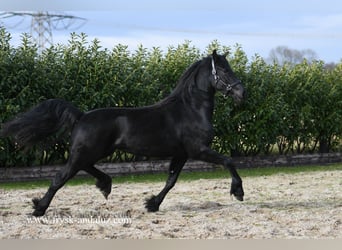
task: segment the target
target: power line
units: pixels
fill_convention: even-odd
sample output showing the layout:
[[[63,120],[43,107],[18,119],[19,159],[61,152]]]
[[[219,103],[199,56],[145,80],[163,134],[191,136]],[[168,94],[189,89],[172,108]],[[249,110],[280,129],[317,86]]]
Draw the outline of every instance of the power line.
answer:
[[[8,18],[19,17],[25,17],[29,16],[31,19],[30,33],[34,41],[37,45],[40,53],[45,47],[53,45],[53,38],[52,31],[53,29],[58,30],[68,29],[76,23],[76,20],[83,21],[77,28],[81,27],[85,23],[86,19],[70,15],[54,13],[50,13],[46,11],[41,11],[37,12],[5,12],[0,14],[0,18],[4,19]],[[18,27],[23,21],[13,26]]]

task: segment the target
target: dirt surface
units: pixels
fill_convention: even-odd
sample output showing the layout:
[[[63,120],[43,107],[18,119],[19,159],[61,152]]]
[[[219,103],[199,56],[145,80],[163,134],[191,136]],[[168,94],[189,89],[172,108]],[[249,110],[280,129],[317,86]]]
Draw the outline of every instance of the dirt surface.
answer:
[[[183,238],[194,239],[205,238],[236,239],[251,238],[256,239],[279,238],[283,239],[316,238],[322,239],[331,238],[342,238],[342,171],[328,171],[294,174],[290,175],[282,174],[264,177],[252,177],[244,178],[245,198],[243,203],[229,197],[230,180],[219,179],[209,180],[200,180],[188,182],[180,181],[165,199],[157,213],[147,213],[143,205],[145,198],[160,191],[165,183],[114,184],[110,197],[106,201],[94,185],[66,186],[58,192],[45,216],[37,219],[31,216],[31,199],[45,194],[46,188],[42,188],[30,190],[15,190],[9,191],[0,188],[0,239],[15,238],[23,239],[30,238],[97,238],[101,239],[110,238],[130,239],[143,238]]]

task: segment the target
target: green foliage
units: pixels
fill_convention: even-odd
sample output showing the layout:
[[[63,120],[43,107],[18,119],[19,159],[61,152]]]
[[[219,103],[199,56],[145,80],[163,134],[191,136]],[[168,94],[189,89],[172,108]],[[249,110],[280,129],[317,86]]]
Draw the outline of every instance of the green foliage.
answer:
[[[331,70],[326,70],[322,61],[309,62],[305,61],[296,65],[282,64],[267,64],[258,54],[250,60],[238,44],[232,47],[224,46],[215,40],[202,52],[187,41],[176,47],[171,46],[165,52],[158,48],[147,49],[141,45],[134,51],[130,51],[127,46],[120,44],[114,46],[112,50],[102,48],[99,40],[88,41],[86,34],[72,34],[67,45],[56,45],[46,49],[40,54],[28,35],[24,34],[20,45],[15,48],[10,45],[11,35],[0,27],[0,123],[6,121],[48,98],[62,98],[70,101],[82,110],[86,111],[97,108],[115,106],[140,106],[153,104],[170,93],[181,75],[191,64],[217,49],[219,53],[229,52],[228,59],[235,73],[245,86],[248,92],[248,100],[239,107],[235,106],[230,98],[226,99],[221,95],[217,95],[214,119],[216,135],[213,146],[216,150],[233,156],[280,153],[325,152],[341,150],[342,120],[342,62]],[[0,139],[0,166],[38,165],[64,162],[68,156],[68,140],[62,141],[44,148],[36,147],[24,152],[19,150],[7,139]],[[123,161],[133,159],[131,155],[117,152],[106,161]]]

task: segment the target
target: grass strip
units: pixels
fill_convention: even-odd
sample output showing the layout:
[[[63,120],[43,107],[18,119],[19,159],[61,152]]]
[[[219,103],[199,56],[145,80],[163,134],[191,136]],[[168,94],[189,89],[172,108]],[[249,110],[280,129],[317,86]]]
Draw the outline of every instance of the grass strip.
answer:
[[[251,177],[268,176],[276,174],[293,174],[305,172],[322,171],[327,171],[342,170],[342,163],[323,165],[309,166],[302,166],[280,167],[265,167],[246,169],[237,169],[242,178],[247,177]],[[113,184],[130,183],[136,183],[165,182],[167,178],[167,173],[151,173],[147,174],[124,175],[112,178]],[[215,179],[230,178],[230,173],[226,170],[217,169],[219,170],[200,172],[182,172],[179,178],[180,181],[191,181],[201,179]],[[37,181],[14,182],[8,183],[0,183],[0,189],[10,190],[13,189],[32,189],[44,187],[48,187],[50,184],[50,180],[41,180]],[[73,186],[78,185],[93,185],[95,182],[94,178],[90,177],[79,177],[69,181],[67,185]]]

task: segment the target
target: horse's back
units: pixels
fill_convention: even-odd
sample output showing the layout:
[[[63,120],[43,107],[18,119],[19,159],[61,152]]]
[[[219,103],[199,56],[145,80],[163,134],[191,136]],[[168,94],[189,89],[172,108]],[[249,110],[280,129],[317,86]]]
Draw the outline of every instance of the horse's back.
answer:
[[[159,157],[172,156],[179,153],[183,150],[181,146],[179,120],[177,123],[170,112],[166,112],[162,108],[152,107],[145,107],[141,108],[116,108],[98,109],[88,112],[81,118],[74,131],[73,142],[80,144],[86,144],[89,149],[94,147],[118,149],[138,155]]]

